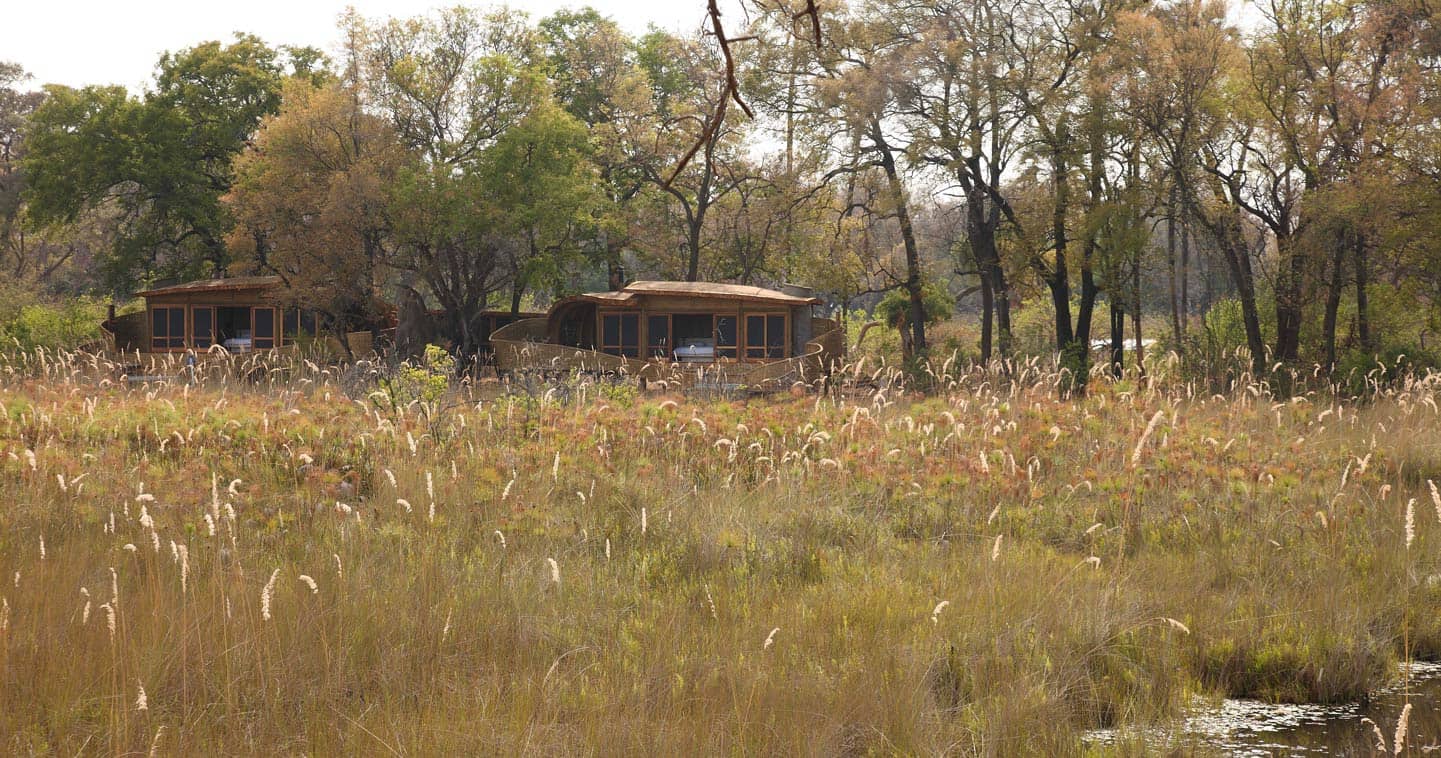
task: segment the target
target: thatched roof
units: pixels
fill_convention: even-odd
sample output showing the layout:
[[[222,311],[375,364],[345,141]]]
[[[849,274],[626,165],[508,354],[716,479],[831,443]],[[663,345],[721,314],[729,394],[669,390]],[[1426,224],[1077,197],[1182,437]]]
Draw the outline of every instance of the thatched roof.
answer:
[[[232,291],[266,289],[279,286],[284,282],[280,276],[240,276],[236,277],[193,281],[135,293],[140,297]]]
[[[819,298],[798,296],[779,291],[754,286],[722,283],[677,281],[636,281],[617,291],[586,293],[570,299],[622,306],[635,302],[640,296],[667,296],[730,300],[740,300],[790,306],[812,305],[822,302]]]

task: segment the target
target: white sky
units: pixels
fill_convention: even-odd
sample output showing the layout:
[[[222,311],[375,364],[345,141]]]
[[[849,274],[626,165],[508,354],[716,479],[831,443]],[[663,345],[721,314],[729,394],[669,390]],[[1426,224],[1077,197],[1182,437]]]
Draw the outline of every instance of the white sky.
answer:
[[[5,28],[0,60],[17,62],[33,75],[32,85],[55,82],[69,85],[120,84],[136,91],[151,81],[155,64],[162,52],[182,49],[211,39],[229,40],[237,30],[256,34],[269,44],[313,45],[332,53],[338,42],[335,19],[351,4],[365,17],[411,17],[435,7],[460,4],[489,6],[495,3],[432,0],[129,0],[6,0],[0,14],[0,27]],[[672,32],[698,28],[704,18],[705,0],[514,0],[506,4],[540,18],[562,7],[590,6],[611,17],[632,33],[642,33],[650,23]],[[735,11],[737,27],[743,22]]]

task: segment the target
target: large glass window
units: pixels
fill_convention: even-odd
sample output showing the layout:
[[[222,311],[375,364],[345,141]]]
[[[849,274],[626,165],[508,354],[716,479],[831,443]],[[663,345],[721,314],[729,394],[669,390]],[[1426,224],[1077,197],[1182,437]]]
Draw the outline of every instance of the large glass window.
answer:
[[[670,321],[670,315],[648,315],[646,326],[646,333],[647,353],[649,357],[667,359],[671,358]]]
[[[601,318],[601,352],[624,357],[640,357],[639,323],[639,313],[602,313]]]
[[[745,318],[746,327],[745,334],[745,354],[748,359],[762,359],[773,360],[786,358],[786,314],[747,314]]]
[[[737,358],[738,338],[737,317],[732,315],[716,315],[714,319],[715,347],[715,353],[717,358]]]
[[[198,349],[206,349],[214,345],[214,311],[213,307],[197,306],[192,309],[192,322],[191,327],[192,345]]]
[[[151,327],[152,349],[157,350],[184,349],[185,345],[185,309],[182,305],[174,307],[156,307],[151,309]]]
[[[288,308],[282,312],[282,337],[284,343],[289,343],[301,337],[317,337],[317,320],[315,311],[293,308]]]
[[[268,349],[276,346],[276,309],[267,307],[257,307],[252,309],[252,341],[251,346],[256,349]]]

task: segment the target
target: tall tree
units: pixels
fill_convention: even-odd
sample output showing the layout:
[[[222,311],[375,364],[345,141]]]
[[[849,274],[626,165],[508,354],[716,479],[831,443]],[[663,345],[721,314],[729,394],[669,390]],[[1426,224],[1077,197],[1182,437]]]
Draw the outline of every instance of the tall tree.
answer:
[[[47,87],[48,96],[33,116],[25,165],[29,180],[26,196],[34,220],[41,225],[73,222],[88,210],[112,203],[121,215],[119,233],[104,266],[111,284],[122,291],[147,278],[224,274],[229,261],[224,240],[232,222],[219,200],[231,188],[233,159],[242,150],[262,118],[278,109],[283,76],[280,55],[253,36],[239,35],[233,43],[210,42],[160,58],[155,89],[141,98],[130,97],[119,87],[89,87],[77,90],[57,85]]]
[[[337,80],[317,88],[308,80],[293,79],[286,85],[280,112],[263,123],[253,147],[236,160],[236,182],[226,200],[239,223],[229,239],[239,263],[260,273],[278,274],[285,280],[291,303],[324,312],[342,335],[350,326],[375,322],[374,310],[392,231],[387,191],[409,159],[386,120],[367,112],[359,92]]]
[[[483,337],[481,315],[492,295],[505,287],[508,273],[502,266],[514,241],[486,215],[476,212],[475,200],[484,196],[483,154],[548,97],[534,34],[518,13],[500,11],[486,15],[458,7],[410,20],[373,23],[353,14],[342,19],[355,77],[361,81],[371,107],[388,119],[403,144],[420,158],[400,174],[390,189],[396,247],[392,262],[410,282],[423,286],[441,307],[463,355],[474,355]]]

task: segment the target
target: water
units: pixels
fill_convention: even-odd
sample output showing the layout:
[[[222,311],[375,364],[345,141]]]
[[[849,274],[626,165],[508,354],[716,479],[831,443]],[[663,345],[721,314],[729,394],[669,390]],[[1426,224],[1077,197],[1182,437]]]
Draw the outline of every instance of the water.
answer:
[[[1257,758],[1279,756],[1368,755],[1379,749],[1378,740],[1384,738],[1386,754],[1393,752],[1396,724],[1408,699],[1412,706],[1405,741],[1407,755],[1441,754],[1441,664],[1417,662],[1411,664],[1409,685],[1400,675],[1396,684],[1375,694],[1368,704],[1316,705],[1272,704],[1247,699],[1226,699],[1219,703],[1199,701],[1190,715],[1168,730],[1150,730],[1139,735],[1141,741],[1152,748],[1187,747],[1204,754]],[[1098,730],[1087,737],[1094,744],[1113,744],[1123,737],[1114,730]],[[1382,734],[1379,739],[1373,726],[1363,718],[1375,723]]]

